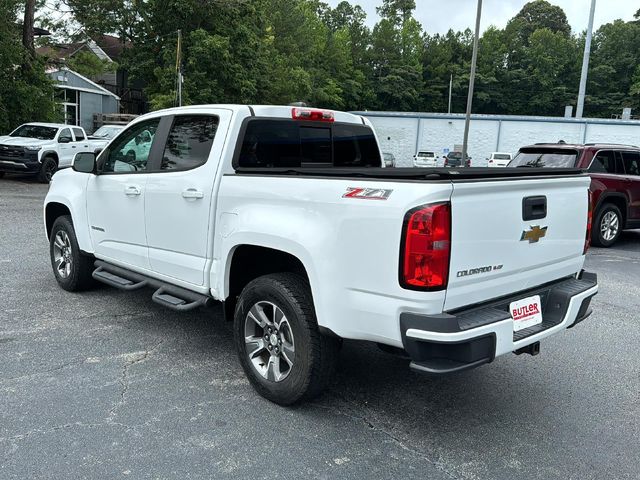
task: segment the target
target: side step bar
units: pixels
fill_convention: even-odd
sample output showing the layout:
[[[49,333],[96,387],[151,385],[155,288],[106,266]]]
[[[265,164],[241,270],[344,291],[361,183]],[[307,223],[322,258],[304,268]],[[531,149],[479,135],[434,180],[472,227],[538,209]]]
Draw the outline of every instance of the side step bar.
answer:
[[[185,289],[108,263],[97,259],[94,264],[96,269],[92,274],[93,278],[112,287],[127,291],[131,291],[147,287],[152,287],[157,289],[153,295],[152,300],[157,303],[173,310],[182,312],[193,310],[200,307],[207,307],[212,305],[214,301],[211,297],[193,292]]]

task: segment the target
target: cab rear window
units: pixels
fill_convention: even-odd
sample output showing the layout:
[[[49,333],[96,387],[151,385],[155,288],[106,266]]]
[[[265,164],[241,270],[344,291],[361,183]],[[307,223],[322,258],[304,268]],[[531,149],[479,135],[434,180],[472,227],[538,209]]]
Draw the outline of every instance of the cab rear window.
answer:
[[[238,167],[251,168],[347,167],[380,167],[382,162],[377,143],[372,130],[364,125],[338,124],[327,125],[287,120],[269,120],[260,119],[248,121],[237,161]]]
[[[528,167],[537,168],[541,167],[560,168],[572,168],[576,166],[579,153],[575,150],[563,149],[521,149],[514,159],[510,162],[509,167]]]

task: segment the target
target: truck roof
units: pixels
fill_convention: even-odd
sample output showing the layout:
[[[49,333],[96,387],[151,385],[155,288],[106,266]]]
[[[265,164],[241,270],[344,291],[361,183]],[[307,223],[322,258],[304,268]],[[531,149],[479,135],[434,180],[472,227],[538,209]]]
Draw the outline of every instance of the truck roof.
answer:
[[[569,143],[546,143],[538,143],[521,147],[521,149],[538,148],[558,148],[581,149],[589,148],[590,149],[613,148],[632,148],[636,149],[639,147],[632,145],[625,144],[605,143],[589,143],[585,144]]]
[[[27,125],[40,126],[56,128],[83,128],[75,125],[71,125],[56,123],[34,122],[33,122],[29,122],[22,125]]]
[[[296,108],[304,110],[319,110],[331,112],[334,114],[336,122],[359,124],[365,124],[363,117],[349,113],[339,111],[308,106],[307,107],[274,105],[251,105],[229,104],[206,104],[204,105],[199,105],[176,107],[154,112],[143,116],[152,115],[162,112],[163,114],[175,112],[176,113],[209,108],[221,108],[231,110],[235,113],[239,112],[260,117],[292,119],[292,110]]]

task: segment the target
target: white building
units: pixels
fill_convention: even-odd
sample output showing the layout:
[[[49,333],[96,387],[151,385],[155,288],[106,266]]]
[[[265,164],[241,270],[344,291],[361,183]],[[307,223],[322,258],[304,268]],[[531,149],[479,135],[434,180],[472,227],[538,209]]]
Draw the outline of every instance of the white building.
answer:
[[[470,130],[468,151],[474,166],[485,166],[487,158],[491,152],[506,152],[515,154],[520,147],[540,142],[549,142],[553,143],[563,140],[568,143],[595,143],[599,142],[640,145],[640,121],[611,119],[582,119],[555,117],[536,117],[501,115],[472,115]],[[464,128],[464,114],[458,114],[375,112],[354,112],[370,119],[374,126],[380,141],[383,152],[390,152],[396,157],[396,166],[412,166],[412,157],[419,150],[435,151],[440,157],[462,143]]]

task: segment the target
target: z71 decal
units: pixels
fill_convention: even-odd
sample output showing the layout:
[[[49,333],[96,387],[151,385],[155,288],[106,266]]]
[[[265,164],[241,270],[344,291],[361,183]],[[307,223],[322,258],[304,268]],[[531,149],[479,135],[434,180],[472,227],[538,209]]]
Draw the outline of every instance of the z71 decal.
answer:
[[[352,187],[348,187],[346,193],[341,197],[344,198],[362,199],[369,200],[387,200],[390,196],[393,190],[368,188]]]

